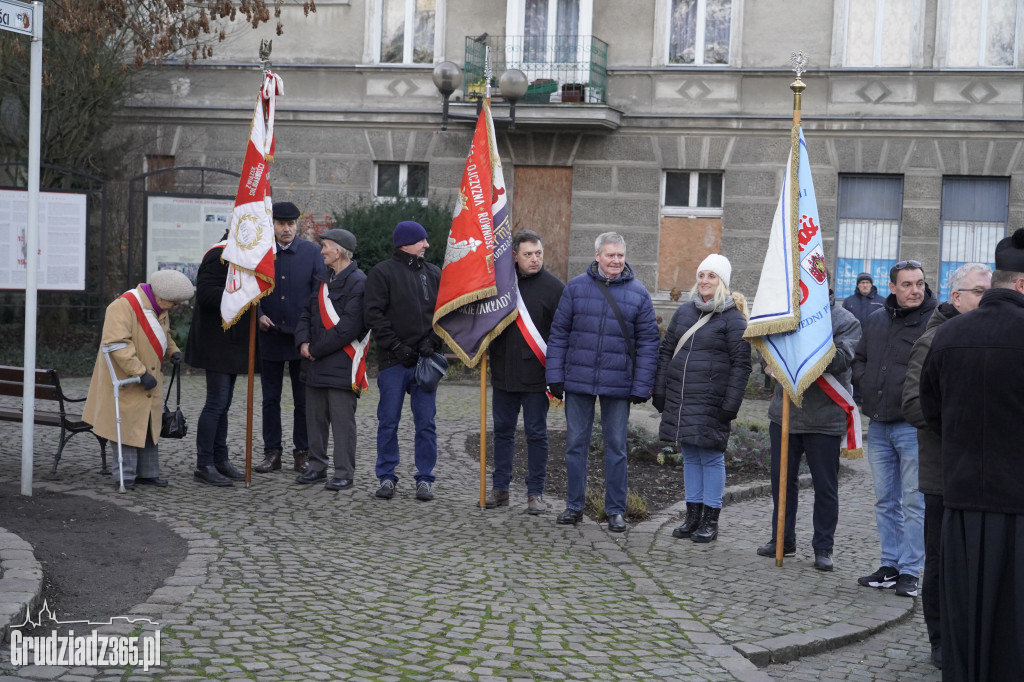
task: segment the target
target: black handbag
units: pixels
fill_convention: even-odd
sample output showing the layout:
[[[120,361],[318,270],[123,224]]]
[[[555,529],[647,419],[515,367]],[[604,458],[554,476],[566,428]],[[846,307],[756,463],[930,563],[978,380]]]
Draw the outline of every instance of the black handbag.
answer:
[[[179,439],[184,438],[188,431],[188,424],[180,408],[180,381],[178,377],[179,365],[174,363],[167,394],[163,407],[160,438]],[[174,385],[177,378],[176,406],[173,412],[169,409],[168,404],[172,385]]]

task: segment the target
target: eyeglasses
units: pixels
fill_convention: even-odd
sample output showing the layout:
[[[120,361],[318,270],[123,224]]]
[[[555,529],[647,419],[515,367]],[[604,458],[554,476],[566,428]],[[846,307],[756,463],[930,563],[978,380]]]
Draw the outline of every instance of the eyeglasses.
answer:
[[[979,287],[968,289],[956,289],[955,291],[959,292],[968,293],[972,293],[979,296],[983,295],[986,289]]]
[[[922,269],[922,263],[916,260],[904,260],[896,263],[893,267],[897,270],[902,270],[907,268],[918,269]]]

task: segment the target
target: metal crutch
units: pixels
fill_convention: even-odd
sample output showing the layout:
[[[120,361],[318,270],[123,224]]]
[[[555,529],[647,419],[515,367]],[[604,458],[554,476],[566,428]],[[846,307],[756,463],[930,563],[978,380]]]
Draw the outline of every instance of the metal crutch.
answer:
[[[101,346],[111,377],[114,395],[118,454],[118,464],[120,484],[119,493],[126,493],[123,477],[123,459],[121,429],[121,419],[119,409],[119,395],[121,386],[141,382],[141,377],[131,377],[121,380],[117,379],[113,364],[110,358],[110,353],[125,348],[128,344],[124,342],[115,342]]]

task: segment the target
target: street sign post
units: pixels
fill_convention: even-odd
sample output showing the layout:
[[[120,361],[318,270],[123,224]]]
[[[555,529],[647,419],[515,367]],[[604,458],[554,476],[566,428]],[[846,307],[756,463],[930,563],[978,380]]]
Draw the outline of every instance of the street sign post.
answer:
[[[36,334],[38,302],[39,222],[38,218],[41,121],[41,89],[43,22],[43,7],[41,2],[24,3],[11,0],[0,0],[0,29],[31,36],[30,61],[28,180],[28,214],[25,234],[26,262],[24,369],[21,493],[27,496],[32,495],[34,429]]]

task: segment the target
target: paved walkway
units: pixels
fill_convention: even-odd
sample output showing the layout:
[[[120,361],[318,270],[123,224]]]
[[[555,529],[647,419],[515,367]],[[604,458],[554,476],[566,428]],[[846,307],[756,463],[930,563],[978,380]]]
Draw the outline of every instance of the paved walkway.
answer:
[[[375,389],[360,402],[356,488],[338,493],[294,484],[289,473],[255,474],[252,488],[215,489],[193,482],[194,440],[161,443],[161,463],[171,488],[140,488],[121,496],[94,474],[98,459],[94,438],[78,435],[65,452],[58,483],[46,481],[56,435],[52,428],[36,427],[36,485],[115,502],[167,523],[189,542],[189,555],[166,584],[128,614],[156,619],[161,625],[162,666],[154,673],[118,669],[11,667],[6,643],[0,651],[0,679],[349,680],[668,680],[869,679],[937,680],[914,600],[856,586],[855,578],[878,567],[869,475],[865,461],[852,462],[840,485],[842,512],[837,537],[836,572],[826,574],[812,570],[810,491],[801,492],[797,555],[780,568],[753,552],[769,536],[770,497],[736,502],[723,509],[720,540],[705,546],[671,538],[678,507],[615,536],[589,520],[574,528],[553,523],[562,503],[554,499],[552,514],[536,517],[525,515],[525,490],[514,482],[512,508],[478,510],[478,458],[464,449],[466,434],[479,429],[478,388],[443,384],[439,396],[436,501],[415,502],[411,473],[411,414],[403,420],[401,477],[395,500],[374,499]],[[0,481],[17,483],[20,470],[20,424],[0,424]],[[182,398],[193,428],[202,404],[203,379],[185,378]],[[229,437],[241,453],[244,431],[244,382],[239,382]],[[69,389],[85,390],[85,379],[69,381]],[[560,426],[561,413],[552,411],[552,426]],[[3,531],[0,527],[0,562],[4,557]]]

